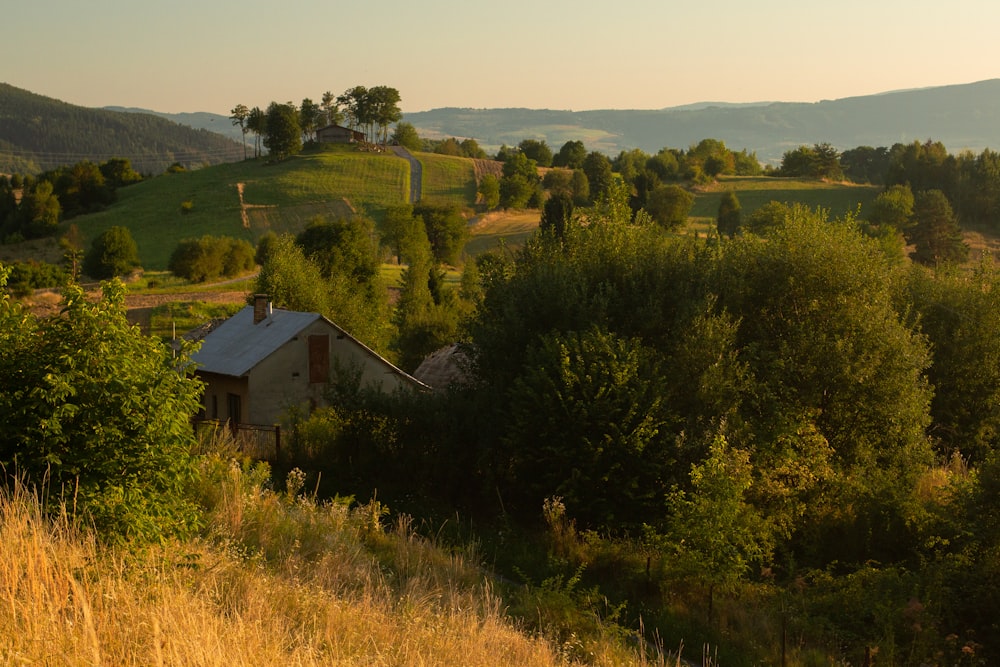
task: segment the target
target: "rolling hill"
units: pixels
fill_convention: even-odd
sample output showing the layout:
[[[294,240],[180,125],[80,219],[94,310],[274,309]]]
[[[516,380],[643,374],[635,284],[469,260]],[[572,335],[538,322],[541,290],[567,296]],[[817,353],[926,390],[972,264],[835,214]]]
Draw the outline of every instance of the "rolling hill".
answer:
[[[404,114],[404,120],[414,125],[420,135],[434,138],[473,137],[487,150],[494,150],[502,144],[515,145],[525,138],[544,139],[555,150],[568,140],[582,140],[589,149],[612,154],[636,148],[653,153],[664,147],[685,148],[705,138],[722,139],[730,148],[754,150],[763,162],[778,162],[785,151],[804,145],[827,142],[842,150],[864,145],[886,146],[931,138],[943,142],[952,154],[967,149],[978,152],[987,147],[1000,148],[1000,78],[976,83],[894,92],[813,103],[776,102],[738,105],[707,103],[657,110],[611,110],[571,111],[520,109],[470,109],[448,108]]]
[[[5,84],[0,83],[0,172],[32,173],[84,160],[99,162],[115,157],[130,159],[134,169],[144,173],[160,173],[177,161],[188,167],[214,164],[243,158],[243,145],[218,134],[182,125],[154,115],[94,109],[69,104]]]

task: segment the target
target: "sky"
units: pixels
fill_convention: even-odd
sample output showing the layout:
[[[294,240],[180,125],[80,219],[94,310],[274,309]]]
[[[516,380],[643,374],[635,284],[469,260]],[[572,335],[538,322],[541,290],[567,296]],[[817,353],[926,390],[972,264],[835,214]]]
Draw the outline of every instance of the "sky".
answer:
[[[326,90],[338,95],[353,86],[389,85],[400,91],[403,113],[443,107],[569,109],[657,109],[699,102],[807,102],[1000,78],[1000,3],[995,0],[691,0],[617,0],[613,2],[554,0],[380,0],[196,0],[20,0],[0,10],[0,82],[85,107],[126,106],[170,113],[205,111],[228,115],[237,104],[266,107],[269,102],[319,101]]]

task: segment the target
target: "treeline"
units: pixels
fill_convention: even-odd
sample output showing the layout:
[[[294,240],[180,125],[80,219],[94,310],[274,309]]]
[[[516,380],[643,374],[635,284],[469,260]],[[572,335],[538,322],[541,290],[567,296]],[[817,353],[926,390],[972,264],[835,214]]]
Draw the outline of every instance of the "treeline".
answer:
[[[116,157],[128,158],[141,173],[160,173],[175,161],[190,166],[215,164],[238,159],[240,152],[239,145],[223,136],[203,130],[196,130],[149,114],[129,113],[81,107],[31,93],[6,84],[0,84],[0,105],[5,111],[0,117],[0,173],[32,173],[73,163],[84,159],[97,162]]]
[[[811,147],[803,146],[785,153],[776,175],[850,180],[857,183],[868,183],[887,186],[907,186],[913,194],[935,190],[941,192],[960,221],[1000,231],[1000,153],[987,148],[977,155],[968,150],[955,155],[950,154],[941,142],[928,140],[906,144],[896,143],[891,148],[862,146],[840,153],[828,144],[817,144]]]
[[[116,189],[142,181],[142,176],[132,168],[130,159],[113,158],[99,164],[84,160],[71,166],[55,168],[35,176],[27,175],[0,176],[0,242],[12,243],[27,239],[40,238],[56,234],[60,222],[84,214],[99,211],[116,201]]]

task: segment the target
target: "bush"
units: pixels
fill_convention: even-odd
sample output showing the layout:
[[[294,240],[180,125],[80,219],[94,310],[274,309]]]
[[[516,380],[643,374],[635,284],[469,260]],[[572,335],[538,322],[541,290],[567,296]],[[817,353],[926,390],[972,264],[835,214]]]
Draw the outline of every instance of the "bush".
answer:
[[[185,239],[180,242],[168,261],[168,269],[177,276],[193,282],[203,282],[215,279],[221,276],[232,277],[252,269],[254,265],[254,249],[247,241],[224,237],[214,237],[206,235],[198,239]]]
[[[124,285],[117,280],[103,285],[103,298],[96,304],[88,302],[78,284],[66,287],[60,315],[38,319],[4,296],[0,300],[0,408],[5,424],[0,436],[0,466],[8,484],[19,477],[36,490],[45,506],[55,513],[63,503],[109,538],[157,539],[192,528],[198,522],[198,509],[183,497],[183,486],[192,471],[189,453],[195,437],[189,420],[198,408],[201,383],[192,378],[186,350],[175,351],[131,326],[125,318]],[[0,268],[0,285],[6,282],[6,271]]]
[[[115,226],[106,230],[95,239],[90,250],[85,257],[83,268],[86,274],[96,279],[106,279],[127,274],[140,265],[137,246],[128,229],[124,227]]]

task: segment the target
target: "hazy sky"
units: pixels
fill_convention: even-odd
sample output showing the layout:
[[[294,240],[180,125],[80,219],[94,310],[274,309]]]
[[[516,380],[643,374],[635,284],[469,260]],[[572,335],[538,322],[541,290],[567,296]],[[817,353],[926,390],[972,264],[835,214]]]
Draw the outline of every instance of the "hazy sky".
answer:
[[[25,0],[7,3],[0,13],[0,81],[78,105],[139,107],[163,112],[208,111],[225,114],[237,104],[266,106],[270,101],[319,100],[325,90],[338,94],[355,85],[387,85],[399,89],[404,113],[446,106],[572,109],[654,109],[702,101],[817,101],[910,88],[965,83],[1000,77],[1000,3],[995,0],[684,0],[620,0],[609,2],[554,0],[380,0],[265,0]]]

